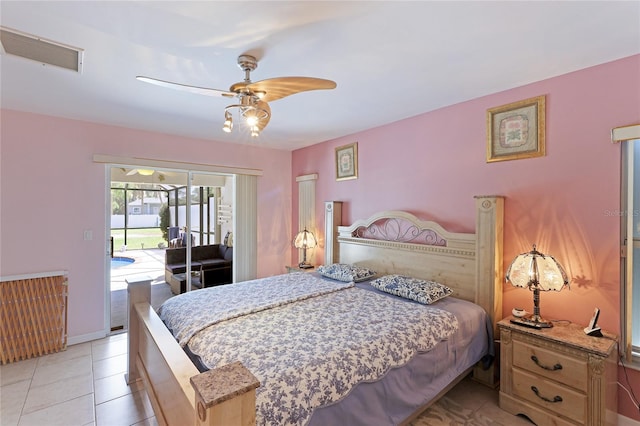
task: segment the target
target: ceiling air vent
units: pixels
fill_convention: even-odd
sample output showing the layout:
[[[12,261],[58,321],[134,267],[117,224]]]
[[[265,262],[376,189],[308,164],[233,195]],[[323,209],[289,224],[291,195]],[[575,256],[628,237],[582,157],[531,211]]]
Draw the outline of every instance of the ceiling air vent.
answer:
[[[17,56],[36,61],[44,65],[51,65],[60,67],[81,73],[82,67],[83,49],[76,48],[48,40],[39,37],[3,27],[0,27],[0,40],[4,53]]]

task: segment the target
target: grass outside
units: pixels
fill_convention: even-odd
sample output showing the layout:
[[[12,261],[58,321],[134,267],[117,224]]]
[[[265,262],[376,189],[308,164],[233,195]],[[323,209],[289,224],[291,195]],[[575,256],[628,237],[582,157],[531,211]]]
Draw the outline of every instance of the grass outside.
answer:
[[[140,229],[128,229],[127,234],[127,250],[132,250],[158,248],[159,243],[163,243],[165,248],[169,244],[163,238],[160,228],[142,228]],[[111,229],[111,236],[114,242],[114,252],[118,252],[124,244],[124,229]]]

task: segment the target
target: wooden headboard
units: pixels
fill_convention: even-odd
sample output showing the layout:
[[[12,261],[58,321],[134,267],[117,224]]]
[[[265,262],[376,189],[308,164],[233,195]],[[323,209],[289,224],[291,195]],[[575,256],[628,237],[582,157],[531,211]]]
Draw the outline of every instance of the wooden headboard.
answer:
[[[496,323],[502,319],[503,249],[503,220],[504,198],[500,196],[476,196],[476,233],[452,233],[437,223],[420,220],[410,213],[398,211],[383,211],[363,220],[358,220],[349,226],[338,226],[337,240],[338,246],[334,258],[337,262],[361,265],[375,270],[379,275],[390,274],[400,274],[440,282],[452,288],[455,297],[471,301],[483,307],[490,317],[496,333]]]

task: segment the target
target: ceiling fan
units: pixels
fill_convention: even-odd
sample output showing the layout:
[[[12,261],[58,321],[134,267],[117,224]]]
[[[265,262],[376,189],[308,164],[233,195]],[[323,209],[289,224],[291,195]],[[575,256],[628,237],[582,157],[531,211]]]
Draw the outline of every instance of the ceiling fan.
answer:
[[[128,170],[124,168],[120,168],[122,172],[125,173],[125,176],[131,176],[138,175],[147,177],[152,175],[157,174],[158,179],[160,182],[164,181],[165,177],[162,173],[157,172],[156,170],[148,169],[136,168]]]
[[[149,176],[153,175],[156,171],[149,169],[132,169],[126,172],[126,176],[136,175],[137,174],[144,176]],[[125,171],[124,167],[122,170]]]
[[[223,130],[228,133],[233,130],[233,118],[232,111],[237,110],[240,117],[249,130],[252,137],[257,137],[266,126],[271,118],[271,110],[268,103],[303,91],[334,89],[337,84],[333,81],[324,79],[308,77],[283,77],[267,79],[253,83],[250,78],[250,73],[257,68],[258,62],[254,56],[245,54],[239,56],[237,60],[238,65],[245,73],[244,81],[231,85],[228,91],[210,88],[200,87],[166,81],[144,76],[135,77],[141,81],[165,87],[211,96],[217,96],[229,98],[237,98],[239,102],[225,107],[225,119]]]

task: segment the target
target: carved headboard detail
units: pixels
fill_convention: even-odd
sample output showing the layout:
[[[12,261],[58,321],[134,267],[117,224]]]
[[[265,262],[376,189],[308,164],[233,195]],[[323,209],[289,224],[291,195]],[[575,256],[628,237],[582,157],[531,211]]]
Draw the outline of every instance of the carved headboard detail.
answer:
[[[447,246],[447,241],[440,234],[433,229],[421,227],[414,222],[410,221],[403,217],[395,217],[391,218],[382,218],[366,226],[359,227],[352,232],[353,237],[378,240],[401,242],[439,246]]]

